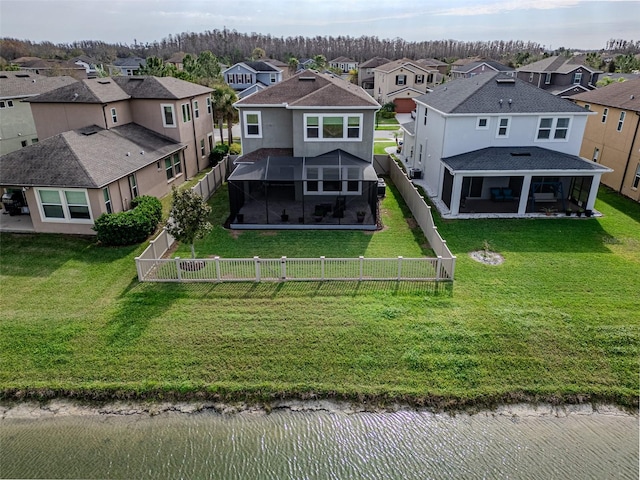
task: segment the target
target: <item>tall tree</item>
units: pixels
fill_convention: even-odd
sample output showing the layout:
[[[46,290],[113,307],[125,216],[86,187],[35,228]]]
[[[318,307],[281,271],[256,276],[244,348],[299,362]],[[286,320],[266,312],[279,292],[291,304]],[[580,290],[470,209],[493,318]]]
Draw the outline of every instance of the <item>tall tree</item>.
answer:
[[[138,75],[148,75],[161,77],[166,76],[167,69],[162,59],[154,56],[151,56],[146,59],[145,65],[141,67],[138,71]]]
[[[209,224],[208,218],[211,212],[211,208],[202,197],[189,188],[178,190],[174,185],[172,188],[172,203],[169,220],[167,222],[166,226],[168,233],[180,242],[189,243],[191,248],[192,258],[196,258],[194,244],[196,239],[203,238],[212,228],[211,222]]]
[[[294,58],[293,56],[289,58],[288,63],[289,72],[292,76],[298,69],[299,65],[299,61],[295,56]]]
[[[251,59],[255,61],[260,59],[265,58],[266,54],[265,50],[259,47],[255,47],[257,48],[254,48],[251,55]]]
[[[219,84],[212,87],[214,91],[211,93],[214,118],[219,122],[220,138],[221,142],[223,142],[223,122],[227,119],[228,139],[228,143],[232,144],[232,125],[235,112],[233,105],[237,100],[236,92],[232,88],[225,84]]]

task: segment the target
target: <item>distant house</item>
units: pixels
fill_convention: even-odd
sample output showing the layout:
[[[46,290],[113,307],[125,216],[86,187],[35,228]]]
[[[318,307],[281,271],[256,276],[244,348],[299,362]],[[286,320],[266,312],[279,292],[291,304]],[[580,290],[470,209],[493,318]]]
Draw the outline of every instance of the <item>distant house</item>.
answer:
[[[472,216],[491,214],[502,216],[522,216],[540,213],[544,208],[557,210],[572,208],[593,209],[601,176],[611,169],[580,158],[579,152],[587,119],[592,113],[570,102],[502,73],[492,73],[454,80],[434,88],[432,92],[416,98],[417,110],[413,128],[408,128],[403,149],[409,171],[426,190],[444,217]]]
[[[11,63],[18,66],[21,70],[37,75],[48,76],[57,76],[66,75],[78,79],[87,78],[87,73],[84,66],[77,64],[73,61],[69,61],[56,59],[43,59],[36,57],[21,57],[12,61]]]
[[[356,61],[347,57],[341,56],[336,58],[329,61],[328,64],[329,67],[341,70],[345,74],[349,73],[352,70],[357,70],[359,63]]]
[[[288,64],[284,62],[280,61],[276,59],[263,59],[263,61],[273,66],[277,69],[281,70],[282,74],[282,80],[286,80],[296,72],[291,72]]]
[[[141,76],[91,79],[73,83],[29,99],[40,142],[1,157],[2,173],[0,184],[8,192],[23,192],[34,231],[63,233],[92,234],[93,221],[102,213],[128,210],[132,199],[140,195],[162,196],[169,192],[172,185],[177,185],[194,175],[208,164],[207,156],[214,144],[210,97],[211,89],[171,77],[150,77]]]
[[[303,58],[299,59],[299,69],[307,69],[311,67],[315,62],[314,59],[310,58]]]
[[[178,71],[182,71],[184,69],[184,65],[183,63],[184,59],[187,54],[183,52],[178,52],[173,54],[170,58],[165,61],[166,64],[170,64],[174,66],[175,66]]]
[[[375,74],[374,69],[382,65],[389,63],[389,59],[382,57],[375,57],[359,65],[358,74],[358,84],[368,93],[373,96],[374,92],[374,80]]]
[[[238,97],[243,98],[270,85],[274,85],[282,81],[282,70],[264,61],[248,61],[238,63],[221,72],[226,83],[232,88],[238,92]]]
[[[360,88],[333,76],[312,71],[302,71],[285,81],[238,101],[235,105],[239,111],[243,154],[236,160],[237,166],[229,178],[231,223],[234,228],[266,228],[339,229],[348,228],[375,229],[377,217],[377,176],[373,167],[373,146],[375,113],[381,106]],[[359,221],[359,211],[363,214]]]
[[[81,55],[73,58],[72,61],[73,63],[84,68],[87,76],[87,78],[95,78],[98,74],[98,69],[102,69],[102,65],[96,60],[92,58],[85,55]]]
[[[516,69],[518,78],[555,95],[567,97],[596,88],[596,83],[602,71],[590,67],[585,64],[585,56],[568,57],[564,56],[552,56]]]
[[[460,78],[468,78],[479,74],[500,72],[511,76],[515,76],[515,69],[492,60],[482,60],[467,63],[463,65],[452,66],[450,74],[453,79]]]
[[[433,58],[426,58],[417,60],[415,61],[431,70],[436,70],[442,75],[446,75],[450,65],[446,63]]]
[[[39,139],[29,103],[21,101],[78,81],[69,76],[59,76],[49,77],[23,71],[1,71],[0,76],[0,156],[38,142]]]
[[[601,182],[628,197],[640,202],[640,77],[620,83],[617,82],[595,90],[574,95],[571,99],[584,108],[597,113],[588,119],[580,153],[584,157],[603,165],[612,168],[614,172],[606,173]]]
[[[142,58],[138,57],[127,57],[123,58],[118,58],[112,63],[114,64],[108,66],[109,74],[113,75],[117,74],[125,76],[132,76],[137,75],[138,70],[146,64],[146,60]]]
[[[427,92],[429,88],[434,86],[439,74],[437,70],[428,68],[415,61],[405,58],[387,63],[374,69],[374,97],[382,104],[393,102],[397,113],[408,113],[415,109],[413,99]]]

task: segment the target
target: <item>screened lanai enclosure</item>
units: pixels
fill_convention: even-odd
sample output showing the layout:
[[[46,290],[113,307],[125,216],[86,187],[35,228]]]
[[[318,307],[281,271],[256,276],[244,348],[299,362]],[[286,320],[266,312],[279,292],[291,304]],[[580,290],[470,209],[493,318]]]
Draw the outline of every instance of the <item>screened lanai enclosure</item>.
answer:
[[[230,204],[230,227],[238,229],[351,229],[374,230],[377,224],[378,180],[377,175],[371,163],[341,150],[337,150],[315,157],[270,156],[253,162],[244,163],[240,161],[228,179]]]

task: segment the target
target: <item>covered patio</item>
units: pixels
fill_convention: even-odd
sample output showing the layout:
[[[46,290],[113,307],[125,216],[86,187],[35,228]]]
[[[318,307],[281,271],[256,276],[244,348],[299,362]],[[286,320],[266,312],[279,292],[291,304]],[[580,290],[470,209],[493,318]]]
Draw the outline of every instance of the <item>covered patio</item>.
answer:
[[[230,203],[230,227],[236,229],[351,229],[374,230],[377,226],[377,175],[371,163],[340,150],[336,150],[316,157],[270,156],[251,162],[243,163],[241,158],[228,180]]]
[[[563,213],[567,211],[593,210],[601,175],[612,170],[579,157],[538,147],[491,147],[442,159],[443,169],[440,200],[448,212],[444,212],[447,216],[456,217],[460,215],[489,214],[517,216]]]

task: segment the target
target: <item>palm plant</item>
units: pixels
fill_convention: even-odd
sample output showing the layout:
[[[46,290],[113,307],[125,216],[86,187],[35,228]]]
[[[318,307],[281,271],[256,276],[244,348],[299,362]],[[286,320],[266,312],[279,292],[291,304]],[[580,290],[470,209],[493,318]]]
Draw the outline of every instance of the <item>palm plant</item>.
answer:
[[[225,84],[214,85],[212,95],[211,93],[214,118],[218,121],[219,125],[221,142],[223,139],[223,123],[225,119],[227,120],[228,138],[229,146],[232,142],[232,126],[235,113],[235,109],[232,105],[238,100],[235,92],[232,88]]]

